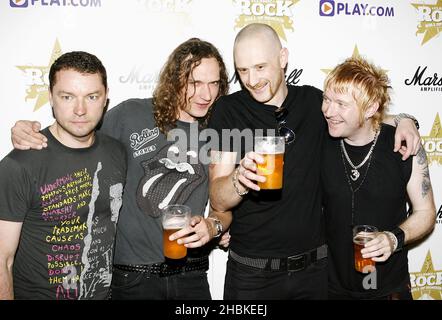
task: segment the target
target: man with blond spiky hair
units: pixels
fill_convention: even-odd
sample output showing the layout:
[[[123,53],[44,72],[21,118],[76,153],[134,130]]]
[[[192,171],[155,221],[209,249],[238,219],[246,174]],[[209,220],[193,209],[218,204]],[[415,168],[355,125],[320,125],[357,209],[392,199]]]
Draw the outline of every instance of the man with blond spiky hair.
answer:
[[[329,249],[329,299],[412,299],[410,291],[410,282],[406,245],[423,237],[431,231],[435,223],[435,206],[425,151],[421,145],[416,156],[403,161],[400,155],[393,152],[395,128],[382,122],[390,102],[389,80],[385,72],[361,58],[350,58],[336,67],[325,80],[322,110],[328,125],[328,132],[332,138],[325,140],[322,164],[322,181],[324,193],[324,209],[326,225],[326,239]],[[372,225],[380,231],[364,246],[360,253],[364,259],[370,259],[376,263],[367,262],[370,268],[356,270],[354,256],[359,256],[359,252],[354,252],[352,230],[357,225]],[[411,205],[411,213],[408,217],[406,208],[407,197]]]

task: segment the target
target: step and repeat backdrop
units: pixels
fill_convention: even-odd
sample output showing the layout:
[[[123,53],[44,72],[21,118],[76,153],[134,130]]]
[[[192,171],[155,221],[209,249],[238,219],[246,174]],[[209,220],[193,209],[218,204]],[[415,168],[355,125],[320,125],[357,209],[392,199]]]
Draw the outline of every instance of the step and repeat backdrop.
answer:
[[[47,94],[49,66],[61,54],[75,49],[95,53],[107,67],[111,107],[128,98],[150,97],[161,67],[169,54],[176,46],[191,37],[198,37],[214,43],[222,53],[228,67],[231,80],[231,93],[240,88],[233,75],[232,46],[235,35],[245,25],[255,22],[267,23],[277,31],[284,45],[290,52],[287,81],[297,85],[309,84],[321,88],[326,75],[334,66],[350,56],[363,56],[388,71],[394,92],[391,113],[403,112],[413,114],[420,121],[422,141],[428,156],[437,209],[436,226],[433,233],[410,250],[409,257],[412,292],[415,299],[442,299],[442,176],[442,134],[440,117],[442,102],[442,0],[404,0],[398,1],[376,0],[357,1],[309,0],[275,1],[267,0],[2,0],[0,4],[0,92],[1,121],[0,132],[0,156],[4,157],[11,149],[10,129],[18,119],[39,120],[45,127],[53,121]],[[212,255],[209,276],[212,294],[215,299],[222,299],[226,252],[217,249]]]

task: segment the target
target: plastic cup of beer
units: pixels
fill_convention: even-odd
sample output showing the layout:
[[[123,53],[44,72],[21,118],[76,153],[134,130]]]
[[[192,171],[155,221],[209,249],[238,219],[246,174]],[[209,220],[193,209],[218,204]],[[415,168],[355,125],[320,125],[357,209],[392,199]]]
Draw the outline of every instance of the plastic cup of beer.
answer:
[[[163,242],[163,251],[166,261],[172,260],[172,262],[177,262],[180,260],[185,260],[187,255],[187,248],[183,245],[178,244],[177,240],[171,241],[169,240],[169,236],[183,228],[189,225],[190,220],[191,216],[191,210],[188,206],[184,205],[175,205],[168,205],[162,209]]]
[[[373,271],[375,266],[375,262],[370,258],[363,258],[361,252],[365,244],[375,238],[378,231],[376,227],[368,225],[356,225],[353,229],[353,237],[354,255],[355,267],[356,271],[363,273],[367,273]]]
[[[282,189],[283,183],[283,168],[285,145],[285,141],[284,137],[266,136],[267,137],[256,136],[254,140],[254,151],[264,157],[264,162],[261,164],[257,164],[257,174],[267,177],[265,182],[257,182],[261,190],[275,190]]]

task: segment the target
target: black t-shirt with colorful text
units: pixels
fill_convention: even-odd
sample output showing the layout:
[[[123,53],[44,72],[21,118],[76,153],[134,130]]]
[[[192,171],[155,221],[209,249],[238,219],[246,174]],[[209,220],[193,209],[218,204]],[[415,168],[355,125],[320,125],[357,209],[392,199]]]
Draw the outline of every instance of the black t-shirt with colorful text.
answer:
[[[53,137],[48,128],[41,131],[48,139],[48,147],[42,151],[34,150],[25,151],[13,150],[0,163],[0,220],[4,220],[23,223],[19,243],[14,260],[13,273],[14,294],[16,299],[54,299],[59,300],[104,299],[108,296],[111,279],[114,240],[126,174],[125,150],[119,142],[105,135],[97,134],[93,145],[87,148],[74,149],[66,147]]]

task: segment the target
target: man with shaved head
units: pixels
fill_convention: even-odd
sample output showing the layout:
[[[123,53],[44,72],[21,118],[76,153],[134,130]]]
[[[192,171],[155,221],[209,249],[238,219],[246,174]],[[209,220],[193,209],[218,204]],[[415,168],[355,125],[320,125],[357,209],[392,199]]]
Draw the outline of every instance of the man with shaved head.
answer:
[[[323,141],[326,137],[326,123],[321,112],[322,91],[311,86],[295,86],[286,84],[285,73],[288,61],[288,50],[282,46],[278,36],[272,28],[264,24],[251,24],[239,31],[234,44],[234,63],[244,89],[227,96],[220,97],[213,109],[208,126],[218,131],[221,140],[217,149],[212,150],[213,162],[210,168],[210,200],[213,207],[220,211],[232,210],[231,240],[224,292],[224,299],[324,299],[327,295],[327,248],[323,237],[320,178],[320,163]],[[266,135],[276,135],[285,137],[283,189],[272,191],[259,189],[258,182],[264,182],[266,178],[256,173],[257,163],[263,163],[263,157],[246,148],[247,135],[239,147],[231,146],[232,136],[226,137],[222,135],[224,129],[252,130],[254,136],[259,129]],[[407,157],[412,153],[416,153],[418,143],[412,143],[413,139],[419,140],[413,121],[401,121],[401,129],[396,132],[397,149]],[[411,147],[405,150],[400,149],[401,137],[409,134],[413,137],[406,144]]]

